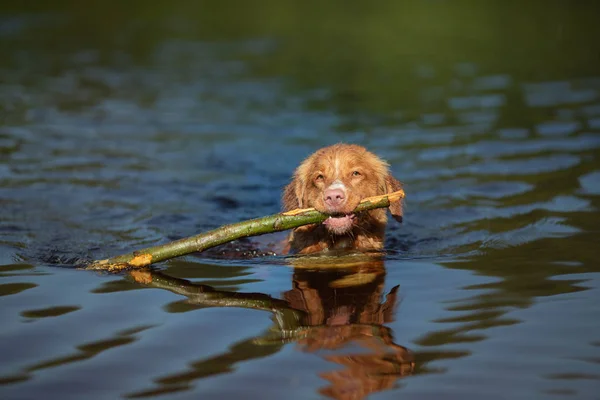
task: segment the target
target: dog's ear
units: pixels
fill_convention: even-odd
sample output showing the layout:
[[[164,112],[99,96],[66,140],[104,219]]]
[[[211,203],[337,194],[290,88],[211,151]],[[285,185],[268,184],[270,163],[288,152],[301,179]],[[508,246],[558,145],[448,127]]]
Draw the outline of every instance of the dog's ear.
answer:
[[[304,207],[303,206],[302,201],[303,196],[302,183],[296,175],[291,182],[286,186],[283,192],[282,199],[282,205],[284,211],[288,211]]]
[[[401,223],[403,219],[403,199],[401,199],[392,203],[389,207],[390,212],[395,220]],[[385,179],[386,193],[391,193],[403,189],[403,184],[396,179],[390,174],[388,174]]]

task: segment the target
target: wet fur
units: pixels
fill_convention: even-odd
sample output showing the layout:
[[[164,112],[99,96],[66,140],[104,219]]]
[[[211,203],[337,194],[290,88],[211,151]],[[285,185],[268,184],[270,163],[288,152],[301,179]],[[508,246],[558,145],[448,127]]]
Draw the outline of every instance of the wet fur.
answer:
[[[341,181],[345,186],[347,200],[341,212],[350,214],[363,198],[394,192],[402,188],[402,184],[390,174],[387,163],[360,145],[337,144],[319,150],[304,160],[296,170],[291,181],[284,190],[282,200],[284,211],[313,207],[322,212],[327,212],[323,197],[324,190],[336,180]],[[288,249],[292,253],[306,254],[335,249],[382,250],[383,246],[387,214],[385,209],[377,209],[358,214],[351,230],[344,234],[338,235],[331,232],[322,224],[307,225],[295,229],[290,235]],[[401,202],[395,202],[390,207],[391,215],[401,223],[403,211]],[[353,171],[358,171],[360,175],[354,176]],[[322,179],[317,178],[322,175]]]

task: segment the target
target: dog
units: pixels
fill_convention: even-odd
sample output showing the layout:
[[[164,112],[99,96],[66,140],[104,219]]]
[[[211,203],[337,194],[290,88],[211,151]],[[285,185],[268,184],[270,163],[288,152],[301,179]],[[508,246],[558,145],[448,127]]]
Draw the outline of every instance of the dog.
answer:
[[[356,214],[352,212],[363,198],[394,192],[403,188],[402,184],[390,174],[388,164],[362,146],[350,144],[336,144],[317,151],[304,160],[296,170],[290,183],[285,187],[282,197],[283,211],[313,207],[318,211],[332,215],[322,223],[302,226],[294,229],[288,238],[287,252],[294,254],[308,254],[332,250],[340,250],[379,251],[383,249],[385,229],[387,222],[386,209],[376,209]],[[402,222],[403,212],[402,201],[391,203],[389,208],[392,215],[397,221]]]

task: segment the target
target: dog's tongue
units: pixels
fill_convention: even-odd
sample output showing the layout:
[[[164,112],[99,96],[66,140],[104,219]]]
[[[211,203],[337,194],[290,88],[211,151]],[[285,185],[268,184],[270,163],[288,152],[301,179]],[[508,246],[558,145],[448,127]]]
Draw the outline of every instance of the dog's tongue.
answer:
[[[342,234],[350,230],[353,224],[354,214],[349,214],[341,217],[329,217],[323,222],[329,230],[337,234]]]

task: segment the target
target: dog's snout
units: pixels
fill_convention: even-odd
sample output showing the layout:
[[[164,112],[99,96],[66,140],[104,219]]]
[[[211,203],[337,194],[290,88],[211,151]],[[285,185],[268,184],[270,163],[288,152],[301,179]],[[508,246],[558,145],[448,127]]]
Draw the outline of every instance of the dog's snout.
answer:
[[[325,190],[323,197],[326,205],[333,210],[335,210],[341,206],[345,203],[346,198],[345,194],[343,190],[338,188],[333,189],[329,189]]]

